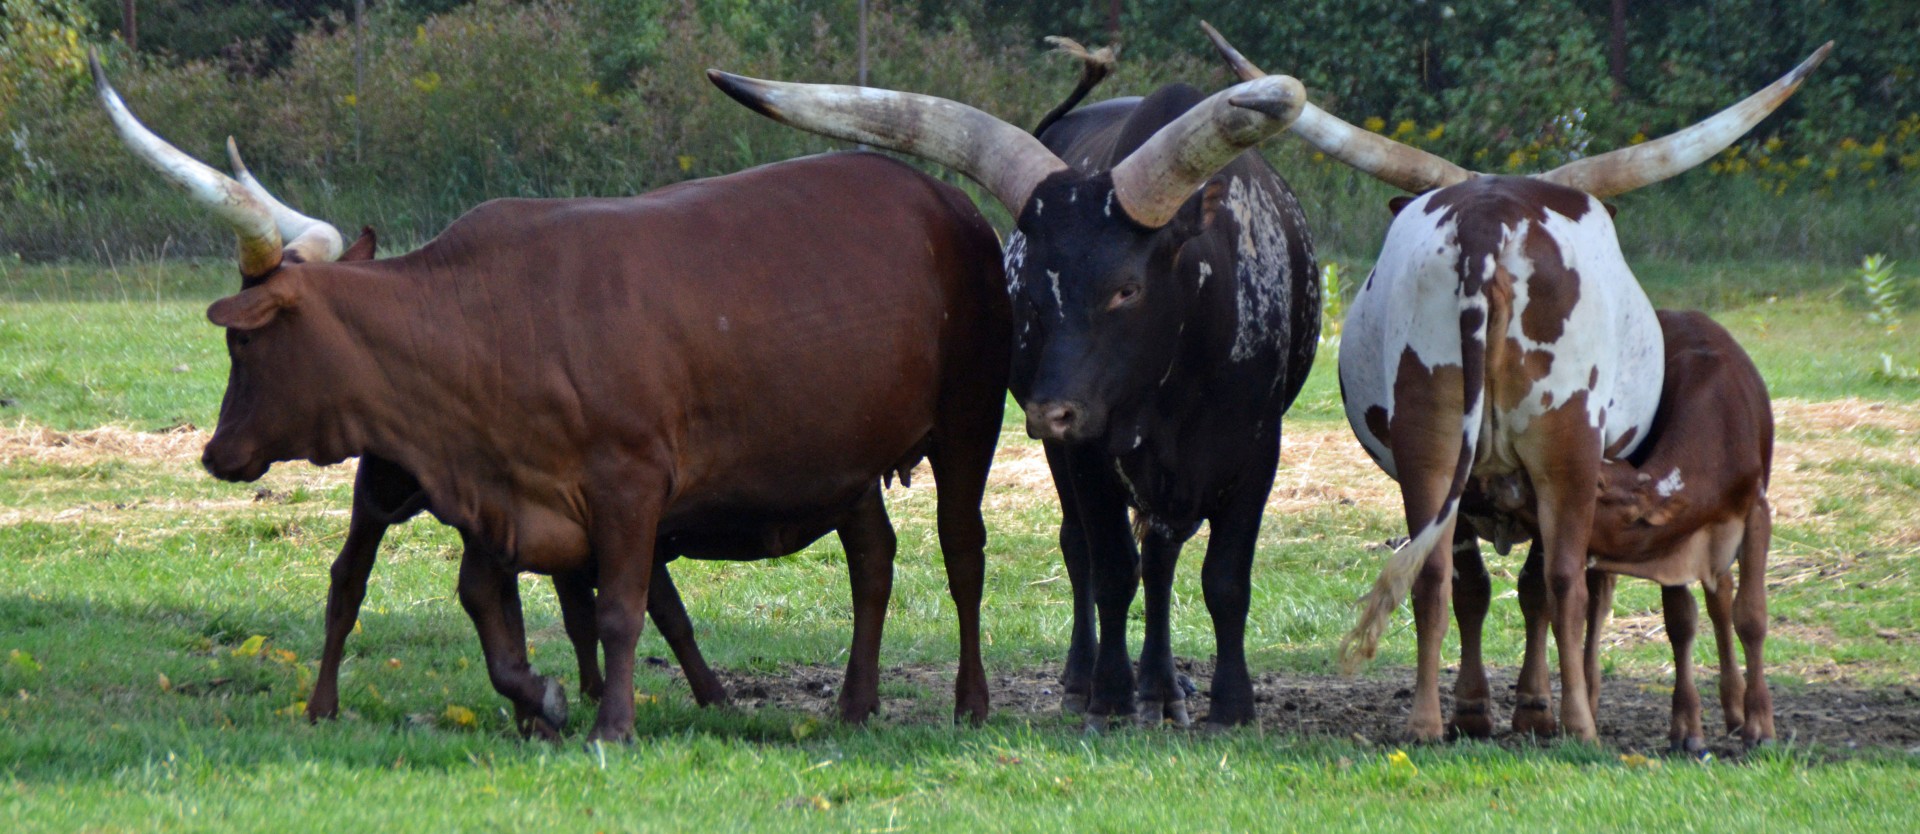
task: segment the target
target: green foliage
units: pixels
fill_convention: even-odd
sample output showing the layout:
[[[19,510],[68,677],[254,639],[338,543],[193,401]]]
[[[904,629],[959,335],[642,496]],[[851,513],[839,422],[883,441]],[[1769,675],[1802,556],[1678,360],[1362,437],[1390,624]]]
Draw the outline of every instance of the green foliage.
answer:
[[[1869,308],[1866,318],[1890,337],[1901,328],[1900,308],[1902,303],[1900,290],[1895,284],[1894,263],[1886,259],[1884,255],[1876,253],[1866,256],[1859,267],[1858,274]],[[1886,379],[1901,382],[1920,382],[1920,369],[1896,363],[1891,354],[1881,352],[1879,375]]]
[[[1340,341],[1341,328],[1345,317],[1346,299],[1345,295],[1347,291],[1341,274],[1340,264],[1332,260],[1324,260],[1321,265],[1321,295],[1323,306],[1321,317],[1321,333],[1319,340],[1322,347],[1337,349]]]

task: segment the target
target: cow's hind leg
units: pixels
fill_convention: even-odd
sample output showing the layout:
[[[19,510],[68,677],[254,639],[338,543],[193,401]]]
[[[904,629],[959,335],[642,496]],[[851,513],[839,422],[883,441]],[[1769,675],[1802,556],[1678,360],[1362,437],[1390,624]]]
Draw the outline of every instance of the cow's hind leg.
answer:
[[[1775,737],[1773,705],[1765,677],[1763,651],[1767,631],[1766,570],[1771,531],[1770,508],[1764,498],[1759,498],[1750,511],[1738,555],[1739,582],[1734,604],[1734,620],[1737,633],[1744,649],[1746,665],[1745,717],[1739,732],[1749,746],[1772,741]]]
[[[838,532],[847,556],[854,611],[853,641],[838,704],[842,720],[851,723],[862,723],[878,710],[878,659],[887,605],[890,597],[897,540],[885,510],[877,481],[839,524]]]
[[[961,651],[955,681],[954,716],[979,725],[987,719],[991,701],[981,654],[980,612],[984,589],[986,527],[980,510],[999,435],[1005,399],[997,364],[993,373],[980,372],[974,379],[993,380],[973,396],[953,395],[974,407],[946,407],[934,431],[930,460],[938,490],[936,497],[937,528],[951,598],[956,608]]]
[[[1144,726],[1158,725],[1165,719],[1183,728],[1191,723],[1184,690],[1179,684],[1170,641],[1171,599],[1175,568],[1185,537],[1161,527],[1149,527],[1141,542],[1141,570],[1145,601],[1145,633],[1139,661],[1139,677],[1137,688],[1139,704],[1138,721]]]
[[[1701,719],[1701,703],[1694,678],[1693,645],[1698,626],[1698,613],[1691,587],[1683,585],[1662,587],[1662,600],[1666,628],[1674,657],[1675,675],[1669,735],[1670,751],[1698,755],[1706,751]]]
[[[656,559],[650,583],[648,601],[648,613],[678,662],[689,685],[696,703],[700,706],[725,705],[729,700],[723,685],[707,664],[696,643],[690,618],[664,561]]]
[[[1586,579],[1587,545],[1595,506],[1600,446],[1598,433],[1584,424],[1586,410],[1569,406],[1548,413],[1534,425],[1540,431],[1529,435],[1520,453],[1529,468],[1537,494],[1541,535],[1538,541],[1551,604],[1549,614],[1558,655],[1562,687],[1561,730],[1584,742],[1597,739],[1587,686],[1584,656],[1589,595]]]
[[[602,482],[613,486],[591,497],[595,518],[587,533],[600,587],[596,603],[596,623],[605,655],[606,686],[588,741],[629,741],[633,734],[635,651],[646,618],[660,516],[666,503],[666,485],[642,472],[610,472],[601,474]]]
[[[1490,738],[1493,731],[1490,710],[1490,689],[1484,664],[1482,639],[1484,623],[1491,602],[1491,586],[1477,538],[1467,525],[1458,525],[1452,542],[1454,571],[1453,600],[1455,617],[1460,629],[1461,662],[1455,684],[1453,710],[1446,728],[1448,737]]]
[[[1542,561],[1543,546],[1537,541],[1532,544],[1517,580],[1517,596],[1524,622],[1525,640],[1522,665],[1518,676],[1515,707],[1512,722],[1514,732],[1545,739],[1558,733],[1558,724],[1554,714],[1546,647],[1550,637],[1549,603]]]

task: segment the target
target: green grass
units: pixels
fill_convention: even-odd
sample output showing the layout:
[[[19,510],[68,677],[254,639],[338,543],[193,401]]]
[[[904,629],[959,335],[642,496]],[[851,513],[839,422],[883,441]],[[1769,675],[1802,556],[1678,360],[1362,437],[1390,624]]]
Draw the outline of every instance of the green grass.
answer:
[[[520,742],[488,684],[471,629],[452,597],[458,536],[426,519],[390,533],[342,673],[343,720],[315,728],[294,715],[312,684],[329,560],[343,537],[350,484],[344,468],[278,467],[259,484],[230,485],[207,478],[190,456],[162,459],[105,454],[13,459],[0,474],[0,830],[373,828],[378,829],[701,830],[714,829],[991,830],[1572,828],[1629,829],[1908,830],[1920,783],[1920,757],[1898,749],[1852,751],[1800,743],[1737,761],[1622,760],[1621,751],[1566,743],[1522,751],[1472,744],[1413,749],[1406,764],[1358,742],[1249,730],[1216,735],[1127,730],[1089,738],[1067,719],[1002,710],[985,729],[947,728],[948,686],[886,677],[882,697],[911,699],[864,729],[842,727],[799,710],[697,711],[677,678],[643,665],[637,744],[603,750]],[[220,333],[200,313],[233,279],[226,263],[14,267],[0,278],[0,419],[49,428],[211,426],[225,379]],[[1920,479],[1911,433],[1874,423],[1831,435],[1783,423],[1782,438],[1844,439],[1849,451],[1806,468],[1806,516],[1782,520],[1775,534],[1773,682],[1784,693],[1820,692],[1840,678],[1851,688],[1895,692],[1920,678],[1920,554],[1913,533]],[[1779,398],[1913,402],[1920,390],[1870,375],[1877,352],[1920,357],[1920,337],[1866,329],[1849,269],[1658,261],[1638,266],[1657,304],[1710,308],[1752,351]],[[1372,545],[1403,531],[1389,508],[1330,505],[1267,519],[1260,538],[1247,643],[1255,673],[1327,674],[1353,599],[1380,564]],[[677,563],[674,569],[709,660],[730,674],[785,675],[796,667],[843,665],[850,618],[842,553],[831,537],[798,556],[763,564]],[[985,618],[989,677],[1057,668],[1068,618],[1051,496],[995,492]],[[951,668],[957,645],[924,485],[888,496],[902,542],[882,667]],[[1196,540],[1175,584],[1174,643],[1180,657],[1208,658],[1213,638],[1198,584]],[[544,581],[522,581],[536,666],[570,680],[572,659]],[[1330,355],[1323,356],[1289,422],[1293,431],[1344,431]],[[1518,655],[1519,614],[1508,600],[1518,557],[1498,558],[1488,654],[1503,666]],[[1608,652],[1609,675],[1666,681],[1667,647],[1654,639]],[[1370,677],[1408,682],[1412,639],[1404,611]],[[1658,589],[1627,580],[1615,602],[1616,617],[1658,617]],[[591,721],[591,704],[574,704],[575,731]],[[650,629],[639,652],[668,655]],[[471,726],[449,717],[449,706],[474,710]],[[1695,659],[1712,663],[1711,640],[1702,640]]]

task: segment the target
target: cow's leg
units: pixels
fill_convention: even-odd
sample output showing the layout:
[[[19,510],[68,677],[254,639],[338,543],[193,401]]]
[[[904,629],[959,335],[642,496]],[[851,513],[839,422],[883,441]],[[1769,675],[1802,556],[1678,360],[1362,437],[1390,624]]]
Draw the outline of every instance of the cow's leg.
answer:
[[[1549,603],[1542,561],[1543,546],[1537,541],[1529,545],[1528,554],[1517,580],[1517,596],[1524,620],[1525,638],[1523,660],[1516,687],[1516,702],[1512,723],[1514,732],[1544,738],[1558,734],[1558,725],[1554,713],[1546,648],[1550,634]]]
[[[1563,407],[1542,417],[1520,454],[1533,474],[1540,519],[1542,560],[1551,604],[1549,610],[1562,681],[1561,730],[1584,742],[1597,739],[1587,687],[1584,657],[1584,640],[1589,599],[1586,578],[1587,547],[1596,497],[1600,446],[1598,433],[1585,425],[1586,410]]]
[[[1182,728],[1190,725],[1185,692],[1179,684],[1172,651],[1170,631],[1172,585],[1179,554],[1185,537],[1177,537],[1164,528],[1150,528],[1140,543],[1141,579],[1145,600],[1145,633],[1139,660],[1139,677],[1137,688],[1139,707],[1138,720],[1144,726],[1156,726],[1169,719]]]
[[[1455,513],[1442,523],[1447,525],[1419,571],[1412,586],[1412,606],[1414,611],[1417,646],[1416,680],[1408,729],[1417,741],[1434,741],[1445,737],[1439,698],[1439,672],[1441,665],[1441,652],[1447,627],[1448,607],[1452,583],[1452,536],[1459,519]]]
[[[936,508],[938,533],[950,591],[957,615],[961,650],[955,682],[954,716],[978,724],[986,722],[991,702],[980,647],[980,612],[984,586],[986,527],[980,510],[1001,426],[1005,397],[1000,381],[1002,372],[974,374],[968,378],[994,380],[977,395],[976,408],[946,408],[934,431],[930,462],[937,483]]]
[[[620,487],[592,497],[595,516],[587,534],[598,571],[599,589],[596,604],[596,619],[605,657],[606,685],[588,741],[630,741],[633,729],[635,653],[648,606],[658,524],[668,489],[641,476],[625,473],[611,473],[601,476]]]
[[[1727,733],[1737,733],[1744,723],[1745,710],[1744,703],[1745,683],[1741,676],[1740,666],[1733,631],[1733,613],[1735,593],[1734,576],[1730,568],[1716,573],[1710,587],[1703,588],[1708,616],[1712,625],[1720,671],[1718,691]]]
[[[468,539],[459,572],[458,595],[476,629],[492,686],[514,705],[520,731],[550,738],[556,737],[566,721],[566,701],[563,688],[556,682],[536,674],[528,664],[514,572],[502,569]]]
[[[1749,745],[1767,743],[1775,738],[1773,706],[1764,671],[1763,648],[1768,629],[1766,599],[1766,569],[1771,533],[1771,513],[1765,498],[1759,498],[1749,513],[1743,539],[1739,549],[1739,582],[1734,604],[1734,619],[1736,630],[1744,650],[1746,665],[1745,720],[1740,729],[1742,739]]]
[[[868,717],[878,711],[878,659],[887,605],[890,597],[897,541],[884,507],[877,480],[839,523],[838,532],[847,556],[854,611],[853,637],[846,672],[838,702],[842,719],[849,723],[864,723]]]
[[[599,700],[604,687],[604,679],[600,673],[597,631],[594,626],[593,577],[590,569],[553,574],[551,578],[562,615],[563,626],[575,653],[581,693],[586,699]]]
[[[1674,658],[1675,676],[1669,734],[1670,751],[1698,755],[1706,750],[1701,719],[1701,703],[1694,678],[1693,645],[1698,626],[1698,614],[1691,588],[1682,585],[1662,587],[1662,598],[1665,624]]]
[[[1491,586],[1477,538],[1467,525],[1458,525],[1452,542],[1454,571],[1453,602],[1455,617],[1460,629],[1461,660],[1455,686],[1453,710],[1446,729],[1448,737],[1490,738],[1493,731],[1490,712],[1490,689],[1484,664],[1482,639],[1485,619],[1490,608]]]
[[[699,706],[725,705],[728,701],[728,696],[723,685],[707,664],[696,643],[690,618],[664,561],[656,559],[650,582],[648,601],[648,613],[678,662]]]
[[[1617,580],[1617,576],[1608,572],[1589,569],[1586,574],[1589,599],[1587,626],[1584,653],[1584,664],[1587,680],[1586,694],[1590,713],[1597,717],[1599,697],[1602,681],[1599,659],[1600,641],[1610,618]]]
[[[1088,712],[1089,716],[1126,716],[1135,713],[1135,679],[1127,645],[1127,616],[1140,584],[1140,564],[1127,513],[1129,501],[1111,463],[1100,450],[1075,447],[1068,451],[1072,483],[1088,545],[1090,576],[1099,625]]]
[[[332,565],[325,619],[325,637],[315,685],[307,703],[306,716],[310,721],[336,717],[338,713],[338,677],[345,641],[357,620],[371,571],[376,561],[378,548],[389,525],[386,515],[371,506],[372,496],[365,490],[356,487],[346,540]]]
[[[1064,446],[1055,442],[1046,442],[1044,448],[1062,511],[1062,520],[1058,540],[1069,581],[1072,600],[1072,618],[1069,647],[1061,676],[1063,713],[1085,714],[1091,696],[1094,662],[1098,646],[1096,627],[1097,621],[1088,538],[1079,513],[1079,502],[1072,489],[1072,475]]]
[[[1202,588],[1215,634],[1216,646],[1215,670],[1209,694],[1210,705],[1207,723],[1214,726],[1235,726],[1255,720],[1254,694],[1245,654],[1245,631],[1251,596],[1251,574],[1260,524],[1276,469],[1280,446],[1277,431],[1271,442],[1259,445],[1259,457],[1249,464],[1252,479],[1241,483],[1222,511],[1209,519],[1210,534],[1202,572]]]

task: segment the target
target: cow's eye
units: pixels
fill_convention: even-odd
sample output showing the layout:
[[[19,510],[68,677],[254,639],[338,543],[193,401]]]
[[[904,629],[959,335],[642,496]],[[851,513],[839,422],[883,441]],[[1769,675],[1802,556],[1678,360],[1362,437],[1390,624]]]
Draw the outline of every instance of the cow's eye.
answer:
[[[1112,310],[1131,303],[1140,296],[1142,288],[1137,284],[1127,284],[1116,290],[1110,299],[1106,309]]]
[[[234,335],[234,343],[236,347],[244,347],[248,345],[252,338],[251,334],[243,332]]]

